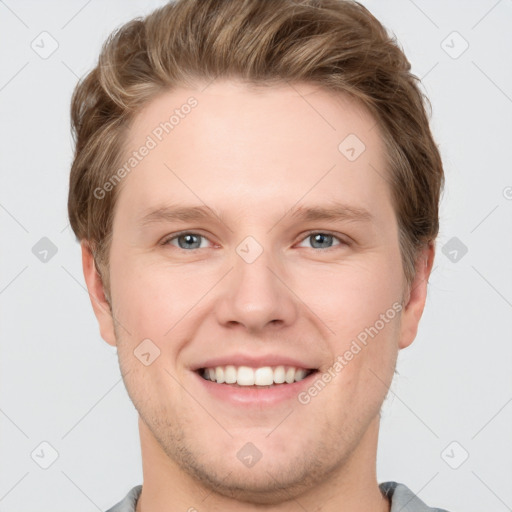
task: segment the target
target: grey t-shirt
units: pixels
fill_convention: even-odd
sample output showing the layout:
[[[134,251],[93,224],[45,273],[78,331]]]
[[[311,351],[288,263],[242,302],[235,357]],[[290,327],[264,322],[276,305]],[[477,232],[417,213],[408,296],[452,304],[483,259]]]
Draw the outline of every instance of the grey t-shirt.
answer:
[[[402,484],[390,481],[379,484],[379,488],[384,495],[390,498],[391,502],[391,508],[390,512],[449,512],[443,509],[429,507],[412,492],[409,488]],[[136,504],[142,489],[142,485],[138,485],[130,490],[124,499],[108,510],[107,512],[135,512]]]

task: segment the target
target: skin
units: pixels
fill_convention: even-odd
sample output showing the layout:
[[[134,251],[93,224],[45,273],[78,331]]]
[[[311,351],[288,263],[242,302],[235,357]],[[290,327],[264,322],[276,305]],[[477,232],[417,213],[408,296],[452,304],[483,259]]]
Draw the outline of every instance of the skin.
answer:
[[[354,101],[307,83],[255,89],[234,81],[217,81],[208,86],[164,92],[136,116],[127,141],[127,153],[141,146],[154,128],[192,95],[199,103],[119,185],[110,252],[111,314],[102,284],[86,241],[82,242],[84,274],[103,340],[117,348],[120,366],[129,395],[138,411],[144,481],[136,511],[190,510],[209,511],[389,511],[390,505],[378,489],[375,464],[381,406],[392,379],[398,352],[413,342],[425,304],[428,280],[435,252],[432,244],[418,255],[415,282],[407,289],[398,246],[398,230],[384,164],[384,146],[374,119]],[[282,353],[306,360],[324,373],[364,328],[371,326],[396,302],[404,307],[306,406],[293,399],[272,407],[238,408],[208,394],[190,367],[208,358],[240,352],[252,354]],[[342,220],[297,222],[288,212],[295,206],[327,205],[332,200],[368,210],[374,218],[369,222]],[[211,207],[223,216],[200,221],[160,221],[141,227],[140,220],[149,209],[179,204]],[[337,148],[348,134],[356,134],[365,144],[366,150],[352,163]],[[252,236],[264,250],[253,263],[246,263],[235,250],[247,236]],[[147,367],[134,354],[134,349],[148,337],[160,350],[160,356]],[[248,469],[235,455],[249,441],[263,454],[260,462]],[[200,235],[194,249],[180,249],[179,240],[162,244],[169,235],[187,230]],[[321,245],[309,231],[336,235]]]

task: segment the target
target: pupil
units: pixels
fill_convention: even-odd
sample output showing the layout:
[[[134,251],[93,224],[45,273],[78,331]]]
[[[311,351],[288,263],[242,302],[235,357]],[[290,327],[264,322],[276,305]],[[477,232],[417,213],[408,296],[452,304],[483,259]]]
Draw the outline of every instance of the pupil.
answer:
[[[328,241],[331,236],[332,235],[322,234],[316,234],[318,235],[314,235],[315,243],[318,242],[323,247],[327,246],[326,245],[326,240]]]
[[[195,243],[193,239],[198,237],[195,235],[189,234],[187,235],[182,235],[179,240],[185,240],[185,244],[179,244],[181,248],[190,248],[194,243],[197,244],[197,240]],[[192,247],[195,248],[197,247]]]

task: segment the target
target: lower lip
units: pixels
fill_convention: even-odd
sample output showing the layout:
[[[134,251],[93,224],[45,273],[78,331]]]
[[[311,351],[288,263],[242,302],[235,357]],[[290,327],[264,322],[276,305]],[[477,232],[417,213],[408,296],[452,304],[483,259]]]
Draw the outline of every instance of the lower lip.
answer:
[[[243,406],[252,406],[256,405],[271,406],[297,398],[300,392],[307,388],[318,372],[313,372],[305,378],[303,380],[289,384],[278,384],[270,387],[242,386],[236,386],[221,384],[204,379],[198,372],[194,372],[206,391],[214,397],[234,405]]]

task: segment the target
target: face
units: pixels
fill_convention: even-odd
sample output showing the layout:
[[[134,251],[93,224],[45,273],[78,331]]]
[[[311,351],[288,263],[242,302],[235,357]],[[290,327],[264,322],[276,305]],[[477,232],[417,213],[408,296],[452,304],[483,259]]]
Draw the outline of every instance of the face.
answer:
[[[413,293],[405,297],[398,233],[384,161],[384,146],[374,119],[354,101],[307,84],[255,89],[234,82],[218,81],[203,89],[179,89],[161,95],[140,112],[130,129],[125,162],[138,150],[137,162],[118,185],[110,258],[110,281],[114,322],[108,311],[89,255],[84,248],[84,265],[87,283],[100,302],[93,302],[104,340],[116,345],[126,388],[141,418],[141,439],[164,453],[169,466],[176,467],[218,493],[257,500],[279,484],[291,492],[317,485],[373,445],[380,408],[392,377],[398,350],[413,341],[424,304],[425,273],[421,268]],[[164,124],[175,109],[179,109],[172,128]]]

